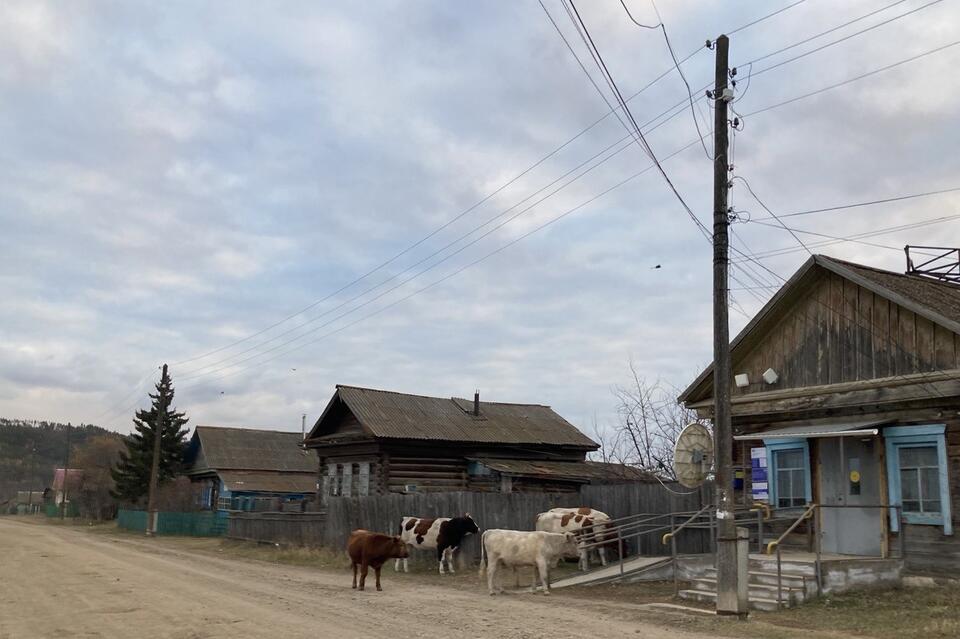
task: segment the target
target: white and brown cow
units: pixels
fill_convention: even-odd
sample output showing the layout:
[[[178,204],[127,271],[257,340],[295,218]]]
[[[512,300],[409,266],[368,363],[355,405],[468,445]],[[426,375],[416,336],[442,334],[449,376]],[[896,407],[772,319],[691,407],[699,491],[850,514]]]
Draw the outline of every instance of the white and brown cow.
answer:
[[[577,508],[554,508],[537,516],[535,528],[540,531],[559,533],[575,533],[578,541],[575,556],[579,556],[579,568],[586,571],[589,566],[589,549],[585,546],[604,540],[610,517],[603,512],[586,507]],[[603,545],[592,546],[597,549],[602,566],[607,566],[605,549]]]
[[[539,577],[545,594],[549,594],[549,567],[560,557],[571,550],[576,550],[574,533],[553,533],[541,531],[520,531],[493,529],[484,532],[481,539],[481,558],[479,575],[482,579],[486,571],[489,595],[500,593],[503,589],[496,579],[498,568],[502,565],[516,569],[521,566],[534,566]],[[530,587],[532,592],[536,590],[536,574]]]
[[[439,574],[445,574],[444,563],[445,559],[450,573],[454,573],[453,554],[460,546],[465,537],[479,532],[479,528],[473,519],[467,513],[460,517],[428,519],[410,516],[402,518],[399,527],[400,538],[409,546],[413,548],[436,550],[439,564]],[[399,571],[402,560],[404,572],[408,572],[408,558],[395,560],[395,571]]]

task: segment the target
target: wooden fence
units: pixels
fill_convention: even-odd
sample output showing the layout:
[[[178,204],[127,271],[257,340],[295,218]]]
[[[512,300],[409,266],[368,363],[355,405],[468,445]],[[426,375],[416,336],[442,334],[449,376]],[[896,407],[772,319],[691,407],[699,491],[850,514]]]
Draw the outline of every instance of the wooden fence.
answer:
[[[449,516],[470,513],[482,529],[500,528],[532,531],[537,514],[554,507],[589,506],[607,513],[613,518],[643,513],[656,514],[698,510],[703,503],[700,490],[678,495],[670,490],[683,490],[671,485],[669,490],[658,483],[605,486],[584,486],[579,493],[481,493],[467,492],[400,494],[367,497],[331,498],[327,506],[327,519],[322,538],[323,546],[341,548],[352,530],[359,528],[395,534],[401,518],[407,515],[427,517]],[[626,541],[627,553],[656,555],[669,554],[669,547],[660,544],[663,531]],[[685,530],[678,538],[678,550],[683,553],[709,552],[709,530]],[[466,558],[479,558],[479,543],[475,537],[469,537],[461,551]]]
[[[316,547],[322,545],[326,518],[324,512],[230,512],[227,534],[228,538],[259,542],[279,543],[285,545]]]
[[[230,514],[227,536],[236,539],[292,545],[342,549],[351,531],[358,528],[395,534],[402,516],[440,517],[470,513],[482,529],[500,528],[532,531],[537,514],[554,507],[590,506],[616,518],[645,513],[652,515],[698,510],[711,493],[709,488],[693,492],[674,485],[639,483],[607,486],[583,486],[579,493],[488,493],[466,492],[395,494],[363,497],[331,497],[324,513],[234,512]],[[671,551],[660,542],[662,531],[626,541],[627,554],[664,555]],[[709,530],[688,529],[678,536],[678,550],[682,553],[697,553],[710,551]],[[465,541],[461,554],[467,560],[479,558],[479,539],[472,535]],[[417,562],[433,561],[431,553],[416,553],[411,559]]]

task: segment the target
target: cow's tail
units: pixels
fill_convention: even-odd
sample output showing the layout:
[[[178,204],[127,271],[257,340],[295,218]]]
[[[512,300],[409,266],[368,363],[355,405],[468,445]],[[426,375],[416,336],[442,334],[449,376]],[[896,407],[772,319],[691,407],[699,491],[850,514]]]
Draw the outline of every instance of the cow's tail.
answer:
[[[485,542],[487,531],[483,531],[485,532],[481,536],[481,553],[479,571],[479,576],[482,580],[485,574],[487,566],[486,565],[487,557],[485,549]]]

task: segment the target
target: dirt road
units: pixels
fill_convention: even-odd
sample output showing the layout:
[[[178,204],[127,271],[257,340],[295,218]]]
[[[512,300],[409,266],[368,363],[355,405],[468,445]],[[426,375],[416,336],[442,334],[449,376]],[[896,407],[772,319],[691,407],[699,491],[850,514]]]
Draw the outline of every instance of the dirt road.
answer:
[[[688,639],[708,636],[668,627],[675,623],[634,604],[583,600],[567,595],[511,594],[490,598],[478,584],[475,590],[445,587],[441,579],[404,580],[384,571],[384,592],[351,590],[349,572],[295,567],[264,562],[223,559],[139,538],[98,535],[67,527],[36,525],[0,518],[0,639],[47,637],[156,637],[186,639],[215,638],[355,638],[474,637],[571,639],[586,636],[619,636]]]

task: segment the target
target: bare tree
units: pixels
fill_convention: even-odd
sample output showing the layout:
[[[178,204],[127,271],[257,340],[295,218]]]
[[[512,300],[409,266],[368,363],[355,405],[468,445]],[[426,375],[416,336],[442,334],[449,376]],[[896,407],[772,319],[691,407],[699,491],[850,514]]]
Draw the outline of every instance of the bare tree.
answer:
[[[685,408],[677,402],[679,389],[659,379],[650,383],[637,372],[632,360],[629,365],[631,379],[628,385],[614,387],[613,392],[617,402],[617,422],[600,435],[600,431],[594,423],[594,432],[599,438],[603,459],[631,465],[674,480],[673,458],[676,441],[682,429],[689,423],[702,422],[693,411]]]
[[[110,471],[119,458],[120,452],[123,448],[123,442],[119,436],[111,434],[93,436],[76,448],[72,455],[72,466],[82,470],[82,482],[79,487],[78,499],[81,513],[84,517],[100,520],[113,518],[116,508],[116,503],[111,493],[115,487]]]

